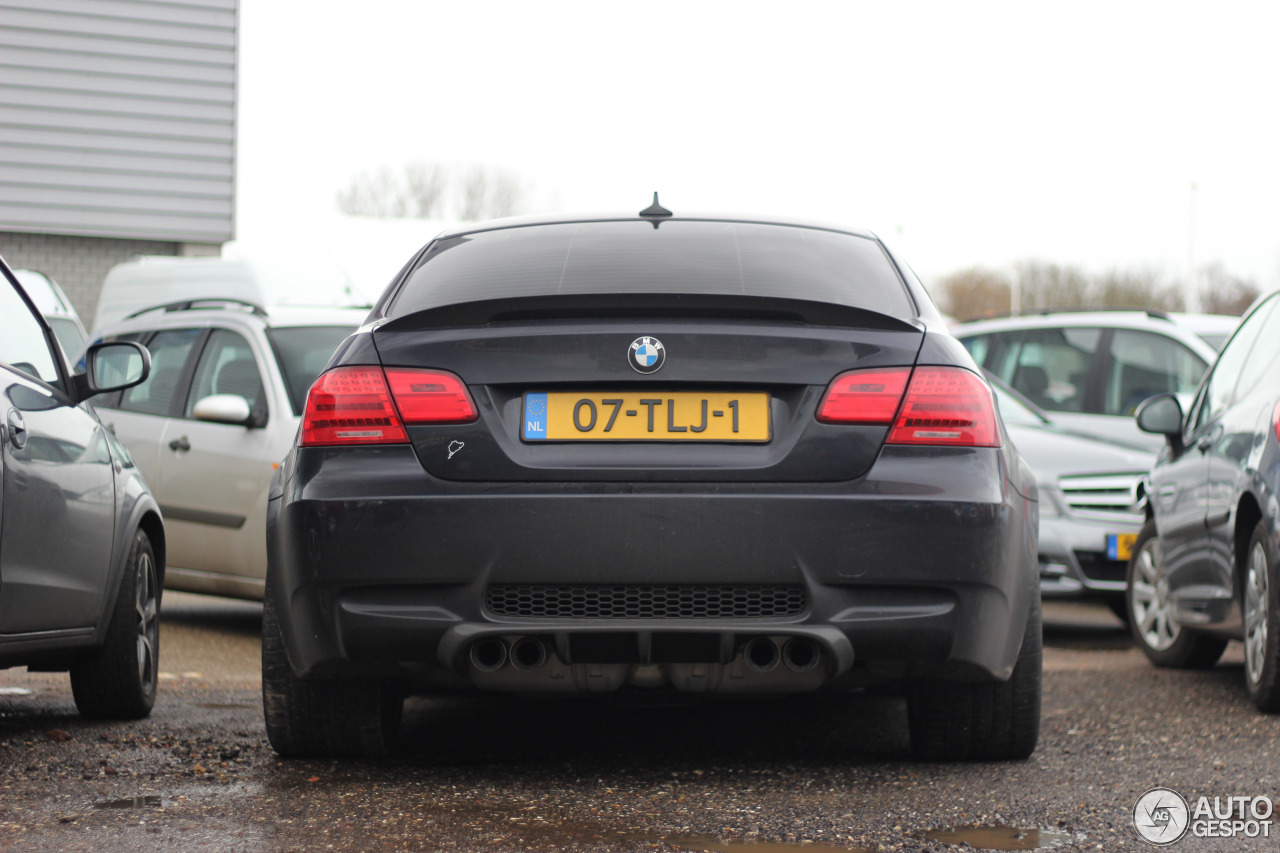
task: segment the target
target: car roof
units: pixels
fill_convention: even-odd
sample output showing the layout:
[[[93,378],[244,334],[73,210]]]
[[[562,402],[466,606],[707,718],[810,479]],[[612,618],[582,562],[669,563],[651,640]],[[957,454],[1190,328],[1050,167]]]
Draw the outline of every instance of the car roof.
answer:
[[[280,328],[329,325],[358,327],[362,325],[369,312],[368,307],[309,307],[289,306],[266,308],[234,300],[193,300],[197,303],[187,308],[177,304],[166,309],[162,305],[142,310],[99,331],[98,336],[138,330],[187,326],[203,326],[215,321],[249,325],[256,324],[266,328]]]
[[[1094,327],[1161,332],[1186,344],[1195,350],[1210,363],[1216,358],[1216,350],[1197,334],[1197,330],[1207,332],[1221,331],[1224,327],[1222,321],[1204,320],[1224,315],[1173,315],[1160,312],[1129,310],[1099,310],[1095,311],[1070,311],[1020,315],[966,322],[951,327],[952,334],[959,339],[982,334],[1021,329],[1072,328]],[[1224,317],[1226,330],[1239,323],[1239,318]]]
[[[545,215],[514,217],[466,224],[452,227],[438,234],[435,239],[441,239],[486,231],[546,225],[579,224],[626,221],[649,221],[658,225],[672,221],[691,221],[770,225],[831,231],[877,240],[876,235],[867,230],[837,225],[830,223],[784,217],[702,212],[656,216],[642,216],[634,212],[615,212],[581,215]]]

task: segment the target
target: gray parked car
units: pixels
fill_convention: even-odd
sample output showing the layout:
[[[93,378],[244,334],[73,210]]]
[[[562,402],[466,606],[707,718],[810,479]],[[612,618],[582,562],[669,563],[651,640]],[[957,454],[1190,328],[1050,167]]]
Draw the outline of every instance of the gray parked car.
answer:
[[[988,373],[1010,438],[1036,474],[1040,496],[1039,560],[1042,597],[1049,598],[1095,598],[1106,602],[1121,619],[1127,619],[1124,597],[1127,562],[1143,520],[1141,486],[1144,474],[1154,462],[1156,455],[1143,447],[1130,446],[1066,428],[997,378]]]
[[[151,712],[158,681],[159,608],[165,561],[164,530],[158,508],[127,451],[103,425],[88,400],[98,394],[131,387],[147,379],[151,361],[145,347],[133,342],[99,344],[88,348],[86,374],[72,374],[54,332],[10,270],[0,261],[0,652],[0,668],[23,666],[40,671],[69,671],[75,703],[85,717],[138,718]]]

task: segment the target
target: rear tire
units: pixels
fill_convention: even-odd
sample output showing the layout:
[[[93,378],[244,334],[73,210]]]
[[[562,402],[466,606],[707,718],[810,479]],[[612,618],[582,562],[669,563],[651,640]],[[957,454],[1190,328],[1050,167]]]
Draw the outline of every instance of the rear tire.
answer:
[[[1253,531],[1243,563],[1238,569],[1243,578],[1243,603],[1246,689],[1259,710],[1270,713],[1280,712],[1280,586],[1275,575],[1275,563],[1270,550],[1265,522],[1260,521]]]
[[[264,596],[262,658],[262,683],[265,725],[269,741],[278,754],[286,758],[382,757],[388,753],[397,736],[403,701],[397,684],[385,679],[359,678],[313,680],[297,678],[289,662],[269,582]]]
[[[985,761],[1026,759],[1037,746],[1040,724],[1042,659],[1041,607],[1038,598],[1029,613],[1021,649],[1011,677],[1006,682],[978,683],[933,681],[914,685],[908,694],[908,713],[912,753],[917,759],[937,761]]]
[[[83,716],[96,719],[139,719],[148,716],[155,702],[158,680],[159,628],[158,618],[161,594],[158,569],[150,540],[144,531],[137,530],[126,562],[103,645],[82,659],[70,669],[70,678],[75,705]]]
[[[1189,669],[1209,668],[1216,664],[1227,646],[1227,640],[1183,628],[1175,616],[1166,578],[1161,545],[1153,520],[1147,520],[1136,539],[1127,572],[1126,597],[1130,614],[1131,633],[1150,661],[1158,667]]]

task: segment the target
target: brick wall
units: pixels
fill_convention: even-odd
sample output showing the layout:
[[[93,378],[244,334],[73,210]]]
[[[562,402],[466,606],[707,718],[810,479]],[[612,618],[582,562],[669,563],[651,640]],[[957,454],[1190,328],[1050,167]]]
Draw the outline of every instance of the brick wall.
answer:
[[[219,255],[220,247],[216,244],[199,244],[0,231],[0,254],[12,269],[31,269],[44,273],[59,284],[81,317],[86,327],[91,329],[102,283],[110,268],[137,255]]]

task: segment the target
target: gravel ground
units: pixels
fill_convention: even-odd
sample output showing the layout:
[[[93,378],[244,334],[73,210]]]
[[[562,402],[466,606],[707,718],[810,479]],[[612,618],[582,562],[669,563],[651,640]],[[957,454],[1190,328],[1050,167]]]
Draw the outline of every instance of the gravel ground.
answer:
[[[908,760],[903,702],[893,696],[809,697],[677,707],[631,708],[568,700],[455,699],[408,702],[400,751],[383,762],[284,762],[273,755],[262,731],[257,664],[260,607],[238,602],[172,594],[164,602],[161,697],[151,718],[137,723],[91,723],[76,717],[65,675],[0,671],[0,849],[29,851],[189,850],[194,851],[535,850],[706,850],[772,853],[824,845],[855,850],[960,851],[960,841],[979,849],[1149,850],[1134,832],[1130,816],[1139,795],[1160,784],[1186,796],[1280,795],[1280,774],[1275,770],[1280,720],[1255,713],[1244,694],[1238,647],[1208,673],[1158,671],[1150,667],[1107,612],[1087,606],[1048,605],[1044,728],[1039,749],[1028,762],[969,765],[922,764]],[[1187,839],[1174,850],[1273,850],[1276,840]]]

